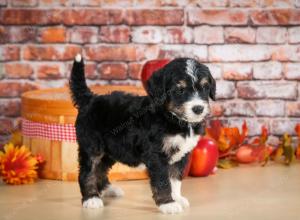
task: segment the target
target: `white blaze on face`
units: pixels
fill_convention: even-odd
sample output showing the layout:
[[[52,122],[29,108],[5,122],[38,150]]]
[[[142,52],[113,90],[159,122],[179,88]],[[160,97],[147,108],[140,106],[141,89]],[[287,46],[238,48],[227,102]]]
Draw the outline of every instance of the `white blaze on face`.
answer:
[[[204,116],[208,115],[210,111],[208,102],[204,100],[202,100],[197,94],[193,94],[195,95],[188,101],[184,103],[184,110],[187,122],[199,122],[201,121],[206,117]],[[195,106],[199,106],[203,107],[203,112],[199,114],[193,113],[195,112],[191,109]]]
[[[195,61],[193,60],[187,60],[186,63],[186,74],[190,76],[192,79],[193,83],[197,81],[197,78],[195,74]]]

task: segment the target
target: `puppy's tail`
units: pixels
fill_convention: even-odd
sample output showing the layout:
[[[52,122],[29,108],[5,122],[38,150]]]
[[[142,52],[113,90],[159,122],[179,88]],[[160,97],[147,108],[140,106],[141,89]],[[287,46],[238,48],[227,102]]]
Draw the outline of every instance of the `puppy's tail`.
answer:
[[[86,84],[86,82],[84,74],[84,64],[82,56],[79,54],[77,54],[74,60],[74,61],[71,73],[69,84],[70,87],[72,100],[76,108],[77,107],[78,108],[86,106],[90,101],[93,96],[93,94]]]

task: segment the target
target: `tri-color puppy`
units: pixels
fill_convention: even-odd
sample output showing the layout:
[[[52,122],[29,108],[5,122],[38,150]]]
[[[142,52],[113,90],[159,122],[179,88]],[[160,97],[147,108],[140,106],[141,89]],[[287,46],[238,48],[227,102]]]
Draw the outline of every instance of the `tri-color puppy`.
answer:
[[[181,184],[183,172],[189,154],[204,131],[204,121],[209,112],[209,98],[215,100],[216,84],[207,67],[193,59],[185,58],[179,58],[172,61],[164,67],[153,73],[147,83],[147,90],[148,96],[137,96],[117,91],[107,95],[94,95],[86,85],[84,73],[84,63],[81,55],[77,55],[74,62],[70,82],[70,88],[74,104],[78,109],[78,114],[76,122],[76,131],[79,148],[79,163],[80,167],[79,178],[79,183],[82,195],[82,203],[84,208],[99,208],[103,206],[101,196],[123,196],[123,191],[119,188],[110,184],[107,174],[112,165],[117,161],[133,167],[144,164],[148,170],[153,197],[156,204],[161,212],[170,214],[182,212],[189,204],[188,200],[181,195]]]

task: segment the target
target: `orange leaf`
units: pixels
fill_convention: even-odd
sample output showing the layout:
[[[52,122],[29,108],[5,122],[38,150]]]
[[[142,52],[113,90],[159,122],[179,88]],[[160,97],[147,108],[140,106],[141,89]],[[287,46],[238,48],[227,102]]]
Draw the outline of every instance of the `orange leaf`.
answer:
[[[231,147],[230,142],[226,137],[225,133],[225,129],[221,129],[219,139],[217,141],[219,149],[219,150],[223,152],[226,151]]]
[[[242,126],[242,133],[240,137],[240,144],[242,144],[247,136],[248,136],[248,127],[246,122],[245,120]]]
[[[300,139],[300,123],[298,123],[295,128],[295,130],[297,134],[297,135]]]
[[[212,138],[216,140],[218,140],[220,138],[222,127],[221,121],[219,120],[212,120],[210,123],[210,127],[207,127],[206,130],[207,135]]]

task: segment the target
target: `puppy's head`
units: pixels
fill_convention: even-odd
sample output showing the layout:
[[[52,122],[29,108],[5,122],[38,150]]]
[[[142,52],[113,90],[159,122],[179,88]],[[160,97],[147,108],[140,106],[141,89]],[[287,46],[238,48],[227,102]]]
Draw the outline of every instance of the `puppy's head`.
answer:
[[[207,66],[204,65],[193,59],[185,58],[179,58],[172,61],[164,67],[153,73],[147,83],[147,91],[149,95],[154,101],[157,104],[163,104],[165,109],[180,119],[192,123],[197,123],[203,121],[205,117],[209,114],[209,98],[215,101],[216,84]]]

